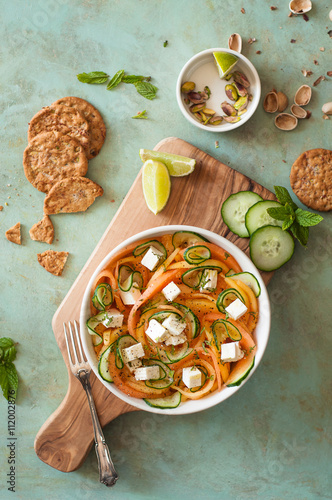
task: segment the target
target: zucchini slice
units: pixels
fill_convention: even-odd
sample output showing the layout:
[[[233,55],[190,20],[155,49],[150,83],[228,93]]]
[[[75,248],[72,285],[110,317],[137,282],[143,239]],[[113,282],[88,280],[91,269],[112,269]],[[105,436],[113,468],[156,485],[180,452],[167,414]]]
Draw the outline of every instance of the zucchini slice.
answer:
[[[218,309],[221,313],[226,314],[225,308],[238,298],[244,303],[245,302],[240,292],[233,288],[229,288],[220,293],[217,300],[216,305]]]
[[[181,393],[177,391],[173,394],[169,396],[163,397],[165,398],[148,399],[144,399],[144,400],[148,406],[155,408],[164,409],[172,409],[178,407],[181,402]]]
[[[243,272],[241,273],[235,273],[229,276],[232,279],[243,282],[245,284],[251,288],[255,294],[256,298],[257,297],[259,296],[261,292],[261,288],[259,283],[257,279],[252,273],[248,272]]]
[[[204,367],[197,364],[196,367],[197,368],[201,371],[202,375],[202,382],[200,386],[190,389],[191,392],[196,392],[203,388],[204,384],[205,385],[208,375],[207,369]]]
[[[167,253],[166,249],[162,243],[157,240],[150,240],[150,241],[143,243],[139,245],[134,249],[133,254],[136,257],[142,255],[152,246],[158,250],[163,253],[163,258],[160,258],[159,263],[159,264],[163,262],[167,257]]]
[[[97,286],[97,287],[92,298],[92,302],[95,308],[99,310],[103,310],[107,307],[111,305],[113,301],[113,294],[112,289],[110,285],[106,283],[102,283]]]
[[[130,266],[126,265],[121,265],[119,269],[118,278],[118,285],[121,291],[126,292],[130,290],[132,286],[132,276],[134,272],[134,271]]]
[[[173,302],[172,305],[184,313],[185,318],[191,323],[191,327],[193,338],[197,337],[200,331],[200,324],[199,320],[196,315],[192,312],[190,308],[181,304]]]
[[[122,369],[124,365],[124,363],[122,355],[122,350],[131,346],[138,343],[136,339],[134,339],[131,335],[127,334],[129,335],[124,335],[119,338],[116,342],[116,356],[115,363],[118,369]]]
[[[216,270],[219,272],[218,273],[223,271],[224,270],[220,267],[216,266],[201,266],[193,268],[192,268],[187,271],[183,273],[181,278],[183,283],[191,288],[195,289],[199,289],[204,273],[205,270]]]
[[[278,226],[269,226],[271,225],[258,228],[252,235],[250,239],[250,256],[257,268],[263,271],[272,271],[279,268],[290,260],[294,252],[294,240],[290,234]]]
[[[168,359],[168,363],[175,363],[183,359],[192,353],[193,349],[189,349],[189,342],[186,342],[180,346],[167,346],[163,349]]]
[[[113,381],[111,374],[110,376],[108,358],[111,350],[114,349],[116,341],[110,345],[102,354],[99,360],[98,367],[98,371],[101,377],[106,381],[112,383]]]
[[[240,191],[240,192],[230,195],[224,202],[221,209],[221,214],[224,221],[228,228],[235,234],[241,237],[249,237],[249,233],[245,225],[245,216],[250,207],[259,201],[263,201],[261,196],[251,191]]]
[[[173,315],[175,316],[177,320],[181,320],[181,315],[172,310],[163,310],[155,313],[150,316],[148,321],[150,321],[153,319],[158,320],[156,321],[161,322],[171,315]]]
[[[158,365],[162,371],[160,379],[152,380],[146,380],[144,384],[148,387],[162,390],[169,387],[174,381],[174,371],[169,368],[166,364],[156,359],[146,359],[142,361],[144,366],[149,366]],[[162,374],[164,371],[165,375]]]
[[[220,344],[224,342],[227,336],[234,341],[238,341],[242,339],[242,336],[238,329],[230,322],[226,320],[219,319],[215,321],[212,325],[212,331],[217,348],[220,350]]]
[[[91,317],[87,320],[86,325],[88,329],[89,334],[92,335],[92,341],[94,346],[97,346],[101,344],[103,340],[103,338],[99,333],[95,331],[95,328],[105,319],[106,315],[105,311],[101,311],[96,315]]]
[[[197,233],[189,231],[178,231],[173,234],[172,242],[175,249],[176,248],[180,246],[191,246],[197,243],[204,242],[210,242],[206,238],[202,236]]]
[[[268,225],[282,226],[283,222],[272,218],[267,211],[268,208],[275,208],[283,206],[279,202],[271,200],[266,200],[264,201],[260,201],[251,206],[247,212],[245,216],[245,224],[250,236],[257,228]]]
[[[205,246],[201,245],[198,245],[187,248],[183,256],[185,261],[193,265],[198,265],[211,258],[211,253],[210,249]]]

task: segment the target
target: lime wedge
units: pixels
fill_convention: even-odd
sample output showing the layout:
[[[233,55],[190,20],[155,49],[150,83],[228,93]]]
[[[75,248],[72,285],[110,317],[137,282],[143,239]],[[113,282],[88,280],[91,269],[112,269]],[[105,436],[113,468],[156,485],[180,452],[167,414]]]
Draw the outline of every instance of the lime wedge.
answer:
[[[139,153],[142,161],[144,162],[151,159],[152,160],[160,161],[165,164],[168,169],[170,175],[176,177],[180,177],[188,175],[193,172],[196,164],[196,160],[186,157],[163,152],[155,151],[144,149],[140,149]]]
[[[169,173],[165,164],[159,161],[147,160],[144,164],[142,170],[142,180],[143,192],[145,200],[149,209],[155,214],[159,213],[165,206],[168,200],[170,194],[171,184]]]
[[[238,60],[238,57],[237,57],[232,54],[231,54],[224,52],[213,52],[213,54],[218,70],[220,78],[224,78],[233,68],[236,64]]]

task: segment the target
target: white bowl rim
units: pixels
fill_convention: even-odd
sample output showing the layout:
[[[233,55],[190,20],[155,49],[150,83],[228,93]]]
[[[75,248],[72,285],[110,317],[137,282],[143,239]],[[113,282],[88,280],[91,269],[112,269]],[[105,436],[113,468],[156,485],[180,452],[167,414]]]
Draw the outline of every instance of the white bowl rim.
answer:
[[[179,108],[186,119],[191,123],[201,129],[212,133],[225,132],[236,129],[248,121],[256,111],[260,101],[261,93],[261,82],[257,70],[251,61],[244,55],[228,48],[209,48],[211,49],[206,49],[196,54],[189,59],[180,72],[176,85],[176,96]],[[243,62],[248,65],[255,78],[255,84],[257,87],[251,103],[251,110],[246,113],[239,122],[220,125],[213,128],[208,127],[194,119],[188,112],[183,103],[181,92],[181,85],[184,75],[195,60],[207,54],[211,54],[217,51],[223,51],[235,55]]]
[[[84,293],[80,314],[80,332],[84,350],[90,365],[96,376],[108,390],[128,404],[144,411],[166,415],[181,415],[195,413],[212,407],[227,399],[240,389],[246,383],[256,370],[264,354],[269,338],[271,322],[271,316],[270,303],[267,290],[263,280],[259,272],[247,255],[237,246],[225,238],[211,231],[194,226],[184,225],[170,225],[152,228],[141,232],[126,239],[111,251],[98,266],[91,277]],[[185,402],[173,409],[161,409],[148,406],[143,399],[134,398],[125,394],[114,385],[103,380],[98,371],[98,362],[92,344],[91,337],[86,328],[86,321],[90,314],[90,291],[96,277],[114,255],[124,247],[136,241],[154,236],[158,237],[164,234],[173,233],[177,231],[192,231],[200,234],[212,242],[222,247],[238,260],[242,269],[255,275],[259,282],[262,292],[258,298],[260,309],[259,320],[255,330],[256,335],[262,331],[261,338],[257,344],[257,350],[255,358],[255,364],[250,373],[240,386],[234,387],[224,387],[220,392],[216,391],[205,398]]]

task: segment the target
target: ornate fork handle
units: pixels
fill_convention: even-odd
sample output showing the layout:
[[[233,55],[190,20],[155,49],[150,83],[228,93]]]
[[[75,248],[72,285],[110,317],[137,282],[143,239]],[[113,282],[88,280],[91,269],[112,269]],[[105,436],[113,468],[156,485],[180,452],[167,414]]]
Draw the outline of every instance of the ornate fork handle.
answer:
[[[88,400],[92,419],[94,432],[95,448],[98,462],[100,477],[100,482],[108,486],[113,486],[118,479],[118,475],[114,467],[110,454],[109,449],[105,441],[104,435],[100,424],[91,392],[91,388],[89,380],[90,372],[83,369],[78,372],[76,376],[80,381],[86,393]]]

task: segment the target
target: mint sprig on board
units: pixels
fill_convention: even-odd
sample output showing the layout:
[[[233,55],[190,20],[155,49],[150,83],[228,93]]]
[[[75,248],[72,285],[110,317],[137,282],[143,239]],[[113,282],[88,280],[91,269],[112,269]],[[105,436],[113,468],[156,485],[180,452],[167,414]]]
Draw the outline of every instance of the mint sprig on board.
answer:
[[[83,83],[94,84],[101,84],[106,83],[107,79],[108,80],[109,76],[107,73],[99,71],[93,71],[95,72],[86,73],[82,73],[77,75],[77,79],[81,82]]]
[[[4,396],[8,401],[9,395],[9,391],[14,391],[14,393],[10,392],[12,397],[16,397],[17,390],[18,386],[18,377],[17,372],[15,366],[13,362],[16,357],[16,350],[15,345],[12,339],[5,337],[0,338],[0,385]]]
[[[283,206],[275,208],[268,208],[267,211],[270,216],[276,220],[283,221],[282,228],[284,230],[289,230],[298,241],[305,247],[307,243],[309,235],[309,227],[314,226],[323,220],[323,217],[317,214],[299,208],[293,201],[287,189],[281,186],[274,186],[275,192],[278,200]]]
[[[146,115],[147,111],[145,110],[142,111],[137,113],[137,114],[131,117],[134,119],[148,119],[148,117]]]

